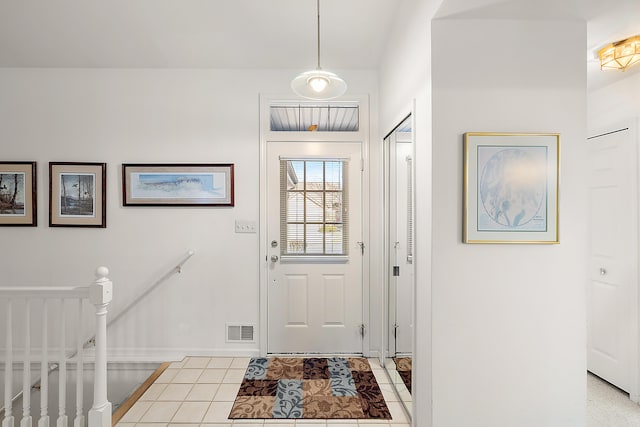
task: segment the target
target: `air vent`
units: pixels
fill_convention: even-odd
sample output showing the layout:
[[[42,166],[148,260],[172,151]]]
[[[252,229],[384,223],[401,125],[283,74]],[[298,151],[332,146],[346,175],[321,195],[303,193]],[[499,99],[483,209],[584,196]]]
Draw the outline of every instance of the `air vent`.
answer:
[[[255,342],[254,335],[254,325],[250,324],[233,324],[227,323],[227,333],[226,342]]]

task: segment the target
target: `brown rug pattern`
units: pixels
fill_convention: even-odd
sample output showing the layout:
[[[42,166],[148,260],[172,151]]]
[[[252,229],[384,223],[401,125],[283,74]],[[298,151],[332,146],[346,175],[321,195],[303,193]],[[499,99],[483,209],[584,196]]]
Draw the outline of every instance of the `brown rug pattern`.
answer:
[[[404,383],[410,394],[411,393],[412,387],[412,359],[409,357],[395,357],[394,361],[396,365],[396,369]]]
[[[291,358],[278,357],[274,358],[251,358],[237,397],[229,415],[229,419],[269,419],[273,418],[288,419],[302,418],[309,419],[391,419],[391,415],[367,359],[363,358]]]

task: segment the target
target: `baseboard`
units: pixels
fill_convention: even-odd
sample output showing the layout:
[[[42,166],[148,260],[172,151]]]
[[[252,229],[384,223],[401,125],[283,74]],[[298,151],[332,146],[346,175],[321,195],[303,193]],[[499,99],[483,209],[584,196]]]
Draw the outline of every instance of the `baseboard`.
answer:
[[[376,350],[370,350],[367,355],[366,351],[364,354],[365,357],[372,358],[380,359],[380,351]]]
[[[259,349],[249,349],[245,348],[239,349],[222,349],[200,348],[108,348],[107,360],[114,362],[156,362],[179,361],[189,356],[198,357],[252,357],[259,356]]]

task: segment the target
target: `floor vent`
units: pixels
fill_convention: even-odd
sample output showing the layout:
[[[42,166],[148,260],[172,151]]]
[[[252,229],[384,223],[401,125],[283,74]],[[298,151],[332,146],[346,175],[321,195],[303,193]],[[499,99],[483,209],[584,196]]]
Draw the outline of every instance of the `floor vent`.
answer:
[[[233,324],[227,323],[227,333],[226,342],[255,342],[254,333],[254,325],[248,324]]]

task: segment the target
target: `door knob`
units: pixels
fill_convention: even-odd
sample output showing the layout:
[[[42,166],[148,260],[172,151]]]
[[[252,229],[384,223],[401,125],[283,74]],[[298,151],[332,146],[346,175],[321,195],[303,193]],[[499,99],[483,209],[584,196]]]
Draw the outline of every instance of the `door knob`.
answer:
[[[603,276],[607,274],[607,270],[605,268],[601,267],[599,270],[600,274],[601,275]]]
[[[279,259],[280,258],[276,255],[272,255],[270,259],[271,259],[271,262],[275,262],[274,263],[278,261]]]

